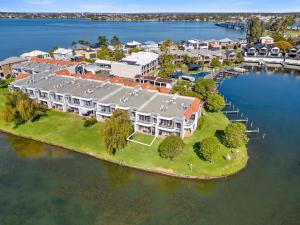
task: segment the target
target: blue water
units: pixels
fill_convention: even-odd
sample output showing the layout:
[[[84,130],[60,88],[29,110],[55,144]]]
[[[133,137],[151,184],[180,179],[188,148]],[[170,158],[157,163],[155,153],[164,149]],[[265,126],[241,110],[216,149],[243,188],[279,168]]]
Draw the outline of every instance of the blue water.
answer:
[[[0,133],[0,225],[7,225],[119,225],[132,224],[143,225],[300,225],[300,83],[300,76],[280,71],[274,72],[265,71],[259,72],[254,71],[234,79],[226,80],[220,90],[229,99],[254,122],[254,127],[259,126],[266,135],[265,139],[253,138],[248,146],[250,158],[248,167],[233,177],[216,181],[191,181],[156,175],[125,168],[37,142]]]
[[[106,22],[85,20],[73,19],[75,20],[67,19],[0,19],[0,60],[13,55],[19,55],[23,52],[38,49],[46,51],[57,45],[63,47],[67,47],[74,41],[81,39],[87,40],[94,43],[99,35],[104,35],[110,38],[116,34],[124,42],[135,40],[141,42],[150,40],[155,41],[161,41],[166,39],[179,40],[184,40],[193,38],[204,39],[219,39],[227,37],[236,40],[244,37],[244,33],[215,26],[213,23],[207,22]]]

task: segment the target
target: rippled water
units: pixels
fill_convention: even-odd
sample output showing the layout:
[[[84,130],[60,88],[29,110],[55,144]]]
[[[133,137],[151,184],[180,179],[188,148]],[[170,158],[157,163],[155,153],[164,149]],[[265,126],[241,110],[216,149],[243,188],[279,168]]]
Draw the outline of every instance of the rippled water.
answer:
[[[47,51],[54,46],[69,47],[72,41],[76,41],[82,39],[87,40],[93,43],[96,42],[97,37],[101,35],[106,35],[109,39],[116,34],[124,42],[135,40],[142,42],[151,40],[154,41],[161,41],[165,39],[180,40],[185,40],[193,38],[204,39],[221,39],[227,37],[236,40],[245,36],[243,32],[219,27],[209,22],[107,22],[71,19],[0,19],[0,60],[13,55],[19,55],[24,52],[36,49]]]
[[[142,172],[121,167],[43,144],[9,135],[0,134],[0,225],[49,225],[57,224],[61,225],[134,224],[156,225],[160,224],[247,225],[300,225],[300,83],[300,77],[296,75],[290,75],[281,71],[273,72],[261,71],[263,72],[252,72],[234,79],[226,80],[221,88],[221,92],[244,112],[267,135],[263,141],[261,138],[250,141],[249,148],[250,160],[247,169],[234,176],[220,181],[193,181],[176,179]]]

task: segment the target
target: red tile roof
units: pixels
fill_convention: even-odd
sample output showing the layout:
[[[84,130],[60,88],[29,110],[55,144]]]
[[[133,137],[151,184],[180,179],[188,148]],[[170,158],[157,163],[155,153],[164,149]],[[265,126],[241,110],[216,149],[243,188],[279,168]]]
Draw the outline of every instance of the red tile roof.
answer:
[[[25,73],[20,73],[16,78],[16,80],[24,79],[25,78],[29,77],[29,74]]]
[[[51,59],[35,58],[31,58],[31,61],[34,62],[42,63],[46,63],[54,65],[70,66],[78,64],[77,62],[65,61],[56,60],[52,59]]]
[[[184,115],[186,119],[188,119],[193,115],[191,114],[195,113],[199,111],[200,104],[200,100],[197,98],[196,97],[188,109],[185,113]]]
[[[153,85],[149,83],[140,83],[132,81],[128,81],[124,80],[120,77],[116,76],[112,78],[110,77],[100,77],[96,76],[90,72],[86,73],[82,75],[78,74],[72,74],[66,69],[65,69],[54,72],[58,75],[66,76],[79,77],[83,79],[87,79],[101,81],[107,81],[111,83],[123,84],[125,86],[130,87],[134,87],[139,86],[144,89],[155,90],[159,91],[162,93],[169,93],[170,91],[171,90],[165,87],[158,87]]]

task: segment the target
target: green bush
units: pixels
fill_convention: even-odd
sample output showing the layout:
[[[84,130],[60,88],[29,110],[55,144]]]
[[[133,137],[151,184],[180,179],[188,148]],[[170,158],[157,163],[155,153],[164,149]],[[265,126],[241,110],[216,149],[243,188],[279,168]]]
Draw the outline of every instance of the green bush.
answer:
[[[210,95],[216,91],[216,85],[214,80],[212,79],[207,79],[201,78],[196,82],[195,87],[195,92],[202,96],[202,98],[207,99]]]
[[[230,123],[226,128],[224,132],[223,140],[223,144],[229,148],[235,148],[240,147],[248,143],[249,140],[246,133],[245,134],[246,128],[245,124],[239,123]]]
[[[160,156],[160,157],[173,160],[177,157],[183,152],[185,145],[182,139],[178,136],[176,136],[172,135],[167,137],[160,143],[158,151]]]
[[[84,127],[90,127],[96,124],[97,122],[98,121],[94,118],[88,118],[90,119],[86,119],[84,122]]]
[[[206,161],[211,161],[213,156],[216,152],[220,150],[220,144],[217,138],[215,137],[210,137],[203,139],[200,143],[196,143],[194,146],[195,151],[199,158],[200,158]]]
[[[197,130],[201,130],[205,122],[205,116],[202,115],[198,120],[197,129]]]
[[[218,112],[222,110],[225,106],[225,101],[223,97],[217,94],[212,94],[214,95],[209,96],[206,101],[205,103],[205,107],[207,111],[212,112]]]

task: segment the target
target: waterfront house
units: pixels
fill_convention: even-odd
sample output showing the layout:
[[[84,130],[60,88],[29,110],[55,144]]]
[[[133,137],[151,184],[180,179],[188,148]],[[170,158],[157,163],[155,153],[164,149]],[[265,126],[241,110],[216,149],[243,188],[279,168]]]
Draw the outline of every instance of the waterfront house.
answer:
[[[258,44],[255,46],[258,52],[258,55],[263,57],[267,57],[269,54],[269,52],[270,48],[268,46],[260,44]]]
[[[273,38],[269,36],[264,36],[266,37],[260,37],[259,40],[260,43],[266,45],[270,45],[274,44],[274,38]]]
[[[136,52],[124,58],[117,62],[112,62],[111,65],[111,74],[119,76],[133,79],[136,75],[143,75],[141,76],[147,75],[151,72],[153,71],[157,68],[159,60],[159,55],[155,53],[151,52]]]
[[[233,48],[234,46],[234,41],[228,38],[226,38],[219,40],[219,42],[220,46],[226,48],[224,47],[229,48]]]
[[[201,115],[202,107],[198,98],[164,94],[154,90],[143,89],[141,86],[127,87],[123,85],[104,81],[99,81],[84,79],[68,76],[55,75],[51,73],[44,72],[36,76],[31,76],[23,79],[17,80],[10,85],[10,90],[20,90],[27,94],[30,98],[34,99],[50,108],[54,108],[66,112],[72,112],[81,115],[86,115],[94,117],[98,120],[104,120],[111,117],[114,110],[119,109],[126,110],[129,114],[131,120],[135,131],[150,134],[156,136],[178,135],[182,138],[193,134],[196,129],[198,120]]]
[[[245,47],[244,52],[244,56],[254,57],[258,55],[258,53],[257,48],[253,46],[250,44],[249,44]]]
[[[38,51],[40,50],[35,50],[30,52],[24,53],[19,57],[26,59],[37,58],[47,59],[51,59],[51,57],[49,53],[48,52]]]
[[[79,43],[77,43],[72,46],[72,50],[74,51],[74,57],[72,58],[78,58],[82,57],[88,59],[96,59],[97,55],[96,51],[90,47],[86,45],[83,45]],[[77,61],[76,59],[75,61]]]
[[[141,47],[145,50],[143,51],[150,52],[158,52],[160,50],[159,47],[158,43],[151,41],[146,41]]]
[[[135,48],[141,48],[142,44],[141,43],[136,41],[131,41],[133,42],[127,42],[125,46],[125,47],[130,49]]]
[[[297,46],[289,50],[288,55],[289,58],[298,59],[300,59],[300,46]]]
[[[225,59],[233,61],[237,60],[236,59],[236,54],[234,49],[229,49],[225,51]]]
[[[281,50],[277,47],[273,47],[270,49],[269,56],[274,57],[281,57],[282,55]]]
[[[169,89],[171,89],[174,84],[175,84],[175,80],[174,79],[162,78],[154,76],[144,76],[138,75],[135,77],[135,81],[138,83],[142,83],[143,84],[148,83],[153,85],[157,87],[165,87]]]
[[[58,48],[58,49],[53,52],[53,58],[57,60],[71,60],[73,58],[74,54],[74,53],[73,49]]]
[[[18,57],[11,57],[6,59],[5,59],[2,61],[0,61],[0,79],[4,79],[9,76],[13,76],[14,75],[12,71],[12,69],[13,65],[26,61],[26,59]]]

